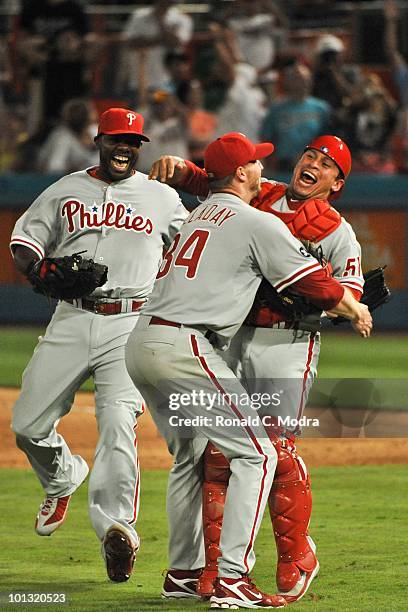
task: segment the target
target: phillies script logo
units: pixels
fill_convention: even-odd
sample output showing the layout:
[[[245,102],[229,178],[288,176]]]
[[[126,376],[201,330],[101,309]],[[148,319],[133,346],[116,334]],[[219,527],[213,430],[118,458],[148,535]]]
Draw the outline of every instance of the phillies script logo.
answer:
[[[103,226],[132,231],[143,232],[150,235],[153,229],[153,224],[150,218],[146,218],[139,215],[132,216],[133,210],[130,206],[126,206],[122,203],[106,202],[104,206],[96,206],[86,207],[82,202],[75,200],[69,200],[62,207],[62,217],[66,217],[68,222],[68,232],[71,233],[76,229],[91,228],[95,228]]]

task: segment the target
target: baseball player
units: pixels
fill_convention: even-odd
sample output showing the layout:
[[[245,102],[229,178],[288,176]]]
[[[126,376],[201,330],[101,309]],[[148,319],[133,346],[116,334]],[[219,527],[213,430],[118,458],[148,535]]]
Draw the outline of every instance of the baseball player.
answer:
[[[142,398],[127,374],[124,362],[124,348],[129,334],[138,318],[139,310],[150,292],[162,258],[163,247],[170,244],[187,213],[175,191],[135,170],[142,142],[150,141],[143,133],[143,117],[134,111],[121,108],[110,108],[101,115],[96,142],[100,158],[99,166],[67,175],[46,189],[33,203],[17,222],[11,237],[11,248],[16,266],[23,274],[46,255],[60,256],[84,251],[97,262],[108,266],[108,278],[105,284],[83,298],[60,302],[23,375],[21,394],[14,407],[12,426],[15,433],[18,447],[25,452],[45,491],[46,498],[41,505],[35,524],[36,533],[43,536],[50,535],[65,521],[70,497],[88,475],[88,466],[82,457],[72,454],[63,438],[55,429],[59,419],[69,412],[77,390],[90,375],[94,379],[96,411],[99,436],[89,483],[89,511],[92,524],[100,540],[109,578],[116,582],[126,581],[130,576],[139,541],[134,525],[138,515],[140,479],[137,454],[136,417],[142,413]]]
[[[273,479],[277,455],[282,445],[278,437],[272,433],[269,439],[262,424],[256,422],[247,394],[231,370],[212,346],[225,346],[238,330],[248,313],[263,275],[279,292],[290,285],[311,298],[320,308],[346,312],[361,335],[370,335],[371,319],[366,306],[360,305],[342,285],[329,276],[277,216],[265,214],[246,204],[261,192],[261,165],[258,160],[272,152],[273,146],[267,142],[256,146],[241,133],[229,133],[210,144],[205,151],[205,166],[211,178],[212,195],[193,211],[185,221],[165,257],[152,293],[127,344],[126,363],[129,373],[145,399],[160,430],[165,437],[175,462],[169,478],[167,505],[170,527],[169,545],[170,565],[163,588],[164,597],[198,597],[197,583],[204,560],[201,508],[202,477],[201,466],[202,453],[208,439],[228,458],[231,477],[225,505],[218,573],[212,603],[213,607],[240,607],[255,608],[282,605],[286,600],[261,593],[247,577],[254,564],[253,546]],[[234,427],[226,425],[233,419]],[[182,426],[193,428],[186,432]]]
[[[290,603],[303,597],[319,569],[315,545],[308,533],[312,504],[310,480],[306,467],[295,446],[295,436],[301,432],[296,424],[301,419],[309,392],[316,375],[320,344],[319,329],[321,310],[295,321],[284,312],[257,301],[225,355],[226,361],[251,394],[268,392],[271,396],[275,392],[284,390],[279,405],[271,404],[260,410],[294,424],[282,428],[275,479],[269,499],[269,506],[278,553],[277,582],[279,592]],[[336,136],[326,135],[317,138],[308,145],[297,163],[289,186],[271,181],[263,182],[260,195],[250,203],[259,210],[269,212],[283,220],[296,237],[320,247],[330,264],[333,276],[359,300],[362,294],[364,281],[361,269],[361,250],[352,228],[327,201],[339,196],[351,168],[351,156],[347,145]],[[206,569],[200,578],[199,591],[203,596],[210,596],[217,573],[217,559],[219,555],[219,538],[226,492],[230,474],[228,462],[211,443],[206,450],[203,513],[206,554]],[[206,173],[189,162],[167,156],[160,159],[152,168],[150,176],[176,183],[184,190],[205,195],[211,186]]]

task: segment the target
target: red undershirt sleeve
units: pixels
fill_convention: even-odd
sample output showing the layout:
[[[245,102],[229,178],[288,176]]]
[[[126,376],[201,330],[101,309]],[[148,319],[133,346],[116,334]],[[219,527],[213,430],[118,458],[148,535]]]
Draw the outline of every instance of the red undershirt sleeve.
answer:
[[[315,305],[323,310],[328,311],[335,307],[339,303],[343,297],[345,289],[338,281],[331,277],[328,277],[326,271],[322,269],[313,272],[291,285],[298,293],[307,298]]]
[[[354,289],[347,285],[347,289],[351,292],[356,300],[360,302],[362,295],[361,291]]]
[[[184,160],[188,169],[188,175],[175,186],[186,192],[194,195],[203,196],[207,196],[209,192],[209,184],[207,172],[188,160]]]

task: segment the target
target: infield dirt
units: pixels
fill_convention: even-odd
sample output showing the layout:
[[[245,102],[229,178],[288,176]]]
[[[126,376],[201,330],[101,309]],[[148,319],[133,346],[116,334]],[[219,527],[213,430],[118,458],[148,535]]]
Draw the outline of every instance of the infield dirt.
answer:
[[[398,464],[408,463],[408,439],[404,438],[361,437],[362,431],[358,426],[343,432],[347,437],[317,437],[300,439],[297,445],[304,459],[309,466],[338,465]],[[61,420],[58,429],[65,438],[73,452],[81,454],[87,462],[91,465],[97,439],[97,430],[94,412],[94,402],[92,393],[78,393],[70,414]],[[148,411],[139,419],[137,432],[139,453],[142,469],[152,469],[169,468],[172,463],[171,457]],[[0,467],[8,467],[27,468],[29,464],[24,454],[16,448],[14,436],[10,428],[12,406],[19,393],[18,389],[0,388]],[[408,414],[401,412],[390,412],[376,419],[377,436],[383,420],[387,431],[391,422],[393,431],[406,431]],[[319,415],[319,411],[311,411],[312,416]]]

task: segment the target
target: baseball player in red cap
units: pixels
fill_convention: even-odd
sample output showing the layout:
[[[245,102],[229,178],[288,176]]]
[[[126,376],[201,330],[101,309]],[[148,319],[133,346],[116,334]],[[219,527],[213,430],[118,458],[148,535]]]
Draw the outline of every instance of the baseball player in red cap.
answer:
[[[316,373],[320,346],[320,310],[296,320],[281,311],[256,300],[245,323],[233,339],[225,357],[227,363],[240,379],[245,380],[249,394],[282,391],[284,400],[276,407],[269,405],[263,409],[276,419],[289,417],[290,424],[280,428],[280,442],[277,448],[278,460],[274,481],[269,498],[269,507],[278,553],[278,559],[276,579],[279,591],[290,604],[305,595],[319,569],[315,545],[308,533],[312,504],[310,480],[306,467],[295,446],[295,438],[300,432],[299,423]],[[262,181],[260,194],[251,201],[251,205],[261,211],[271,213],[281,219],[295,236],[307,243],[320,247],[330,264],[333,275],[358,301],[362,295],[364,280],[362,275],[360,246],[351,227],[328,202],[340,196],[351,169],[351,154],[345,142],[333,135],[321,135],[308,144],[296,165],[289,185],[270,181]],[[205,478],[203,502],[203,513],[206,554],[206,568],[199,580],[198,590],[204,597],[211,594],[217,570],[217,559],[220,555],[219,538],[223,517],[223,507],[230,474],[228,463],[216,447],[209,443],[205,455]],[[212,169],[201,170],[188,161],[165,156],[154,164],[149,176],[177,185],[186,191],[204,196],[212,186]],[[227,151],[228,142],[223,136]]]
[[[201,595],[201,571],[204,565],[204,547],[201,510],[203,452],[208,440],[228,458],[231,475],[227,497],[209,498],[209,515],[204,520],[217,518],[218,502],[225,501],[224,523],[220,529],[221,543],[218,553],[218,573],[211,602],[214,607],[276,607],[285,603],[285,598],[272,597],[259,591],[247,576],[254,564],[253,545],[272,482],[276,459],[284,444],[274,431],[269,436],[255,417],[250,398],[231,370],[213,347],[226,346],[238,331],[250,310],[263,275],[278,293],[289,285],[310,298],[320,309],[344,309],[361,335],[370,335],[371,319],[366,306],[362,305],[311,256],[277,216],[266,214],[247,204],[262,193],[260,158],[274,150],[271,143],[254,144],[241,133],[228,133],[210,144],[205,151],[205,182],[210,182],[212,193],[189,215],[164,258],[153,291],[127,344],[126,363],[130,375],[140,390],[175,459],[169,479],[167,502],[169,522],[169,566],[162,592],[164,597],[196,598]],[[206,496],[210,482],[204,486]]]
[[[124,348],[129,334],[138,318],[140,308],[150,293],[162,257],[163,247],[169,245],[187,214],[175,191],[135,170],[141,145],[150,140],[143,132],[143,117],[132,109],[110,108],[101,115],[95,141],[101,158],[98,166],[67,175],[46,189],[18,220],[12,234],[11,249],[17,267],[24,275],[35,262],[47,256],[57,257],[79,252],[108,267],[107,282],[90,294],[77,299],[59,301],[51,321],[24,373],[21,394],[14,407],[12,425],[19,448],[25,452],[45,491],[45,496],[34,527],[40,536],[50,536],[65,520],[70,498],[88,474],[88,466],[82,457],[72,454],[63,437],[55,431],[59,419],[70,411],[76,391],[90,375],[95,382],[95,401],[99,438],[89,483],[89,511],[92,524],[101,543],[109,578],[116,582],[126,581],[130,576],[139,541],[134,525],[138,514],[140,490],[139,465],[137,456],[136,417],[142,413],[142,399],[128,375],[124,363]]]

